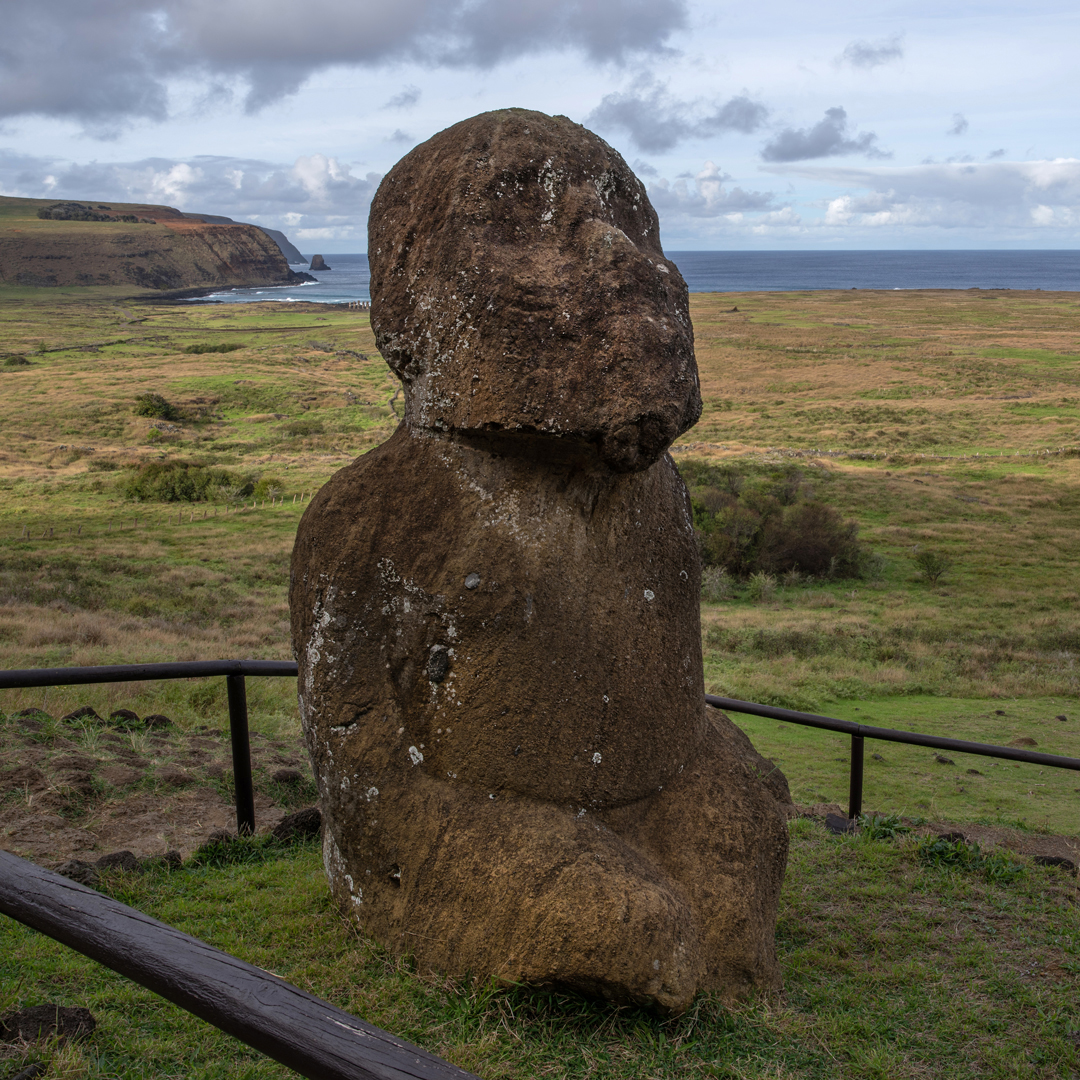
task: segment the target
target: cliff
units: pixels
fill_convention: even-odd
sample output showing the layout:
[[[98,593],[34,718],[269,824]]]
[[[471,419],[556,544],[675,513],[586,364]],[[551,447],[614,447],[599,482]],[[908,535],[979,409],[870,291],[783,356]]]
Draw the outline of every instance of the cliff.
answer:
[[[85,200],[79,203],[0,197],[0,284],[37,286],[126,285],[164,290],[206,287],[245,287],[295,283],[308,277],[293,272],[277,243],[264,230],[252,225],[191,220],[175,208],[143,204],[103,203]],[[42,215],[64,213],[66,221]],[[79,214],[92,220],[74,220]]]
[[[283,232],[262,226],[255,226],[272,238],[281,250],[290,264],[306,264],[308,261],[296,247],[291,243]],[[237,224],[234,220],[224,216],[191,213],[185,212],[183,216],[190,220],[200,220],[207,223]]]

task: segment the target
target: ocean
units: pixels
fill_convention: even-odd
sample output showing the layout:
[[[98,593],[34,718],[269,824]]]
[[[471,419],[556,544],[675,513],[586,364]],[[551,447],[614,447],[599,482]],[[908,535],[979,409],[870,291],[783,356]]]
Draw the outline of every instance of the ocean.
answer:
[[[1070,250],[951,250],[941,251],[669,251],[666,256],[678,266],[692,292],[799,291],[842,289],[904,290],[909,289],[994,289],[1080,291],[1080,251]],[[304,301],[337,304],[370,299],[368,262],[366,254],[326,255],[331,269],[314,274],[318,282],[269,288],[224,290],[202,298],[198,302]]]

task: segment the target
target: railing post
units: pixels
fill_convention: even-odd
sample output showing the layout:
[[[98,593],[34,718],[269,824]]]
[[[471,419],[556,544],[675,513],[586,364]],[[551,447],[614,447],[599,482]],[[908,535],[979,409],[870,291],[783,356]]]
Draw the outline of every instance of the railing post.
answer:
[[[253,835],[255,831],[254,796],[251,768],[245,676],[241,674],[226,675],[229,712],[238,835]]]
[[[860,735],[851,735],[851,744],[849,794],[849,811],[848,818],[853,821],[861,815],[862,811],[863,779],[864,748],[864,737]]]

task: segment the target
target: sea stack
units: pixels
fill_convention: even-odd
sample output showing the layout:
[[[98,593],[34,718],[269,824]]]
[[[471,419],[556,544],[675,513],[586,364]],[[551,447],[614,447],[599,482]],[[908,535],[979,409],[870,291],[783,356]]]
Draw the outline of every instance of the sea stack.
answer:
[[[327,271],[333,269],[325,263],[324,258],[321,254],[313,255],[313,257],[308,268],[313,271]]]
[[[404,421],[389,440],[337,473],[313,499],[301,522],[292,559],[290,602],[302,721],[324,812],[324,865],[339,908],[393,952],[413,956],[422,970],[580,992],[676,1013],[702,989],[731,996],[781,985],[773,936],[787,849],[787,782],[731,722],[704,704],[699,606],[700,574],[688,494],[667,449],[702,411],[685,281],[661,249],[657,218],[643,186],[611,146],[567,118],[514,109],[487,113],[453,126],[407,154],[380,184],[370,215],[371,322],[379,349],[405,386]]]

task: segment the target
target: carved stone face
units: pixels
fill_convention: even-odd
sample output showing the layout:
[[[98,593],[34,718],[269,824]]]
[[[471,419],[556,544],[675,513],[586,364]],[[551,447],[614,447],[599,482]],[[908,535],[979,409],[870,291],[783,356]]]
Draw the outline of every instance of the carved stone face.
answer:
[[[565,118],[521,110],[506,110],[480,115],[450,128],[413,150],[385,177],[372,204],[369,246],[373,326],[380,351],[405,384],[407,424],[493,442],[504,452],[545,451],[595,454],[617,472],[647,468],[700,416],[701,406],[685,282],[660,247],[657,218],[643,187],[619,155],[596,136]]]

